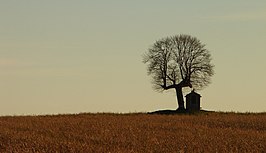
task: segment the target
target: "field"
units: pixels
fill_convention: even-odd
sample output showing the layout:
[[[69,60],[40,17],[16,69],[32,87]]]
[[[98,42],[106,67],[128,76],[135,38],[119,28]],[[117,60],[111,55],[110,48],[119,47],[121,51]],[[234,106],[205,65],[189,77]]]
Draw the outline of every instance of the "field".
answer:
[[[189,115],[154,115],[137,113],[135,114],[88,114],[66,115],[40,116],[13,116],[0,117],[0,152],[94,152],[123,152],[127,153],[132,152],[266,152],[266,113],[254,114],[222,113],[208,113]]]

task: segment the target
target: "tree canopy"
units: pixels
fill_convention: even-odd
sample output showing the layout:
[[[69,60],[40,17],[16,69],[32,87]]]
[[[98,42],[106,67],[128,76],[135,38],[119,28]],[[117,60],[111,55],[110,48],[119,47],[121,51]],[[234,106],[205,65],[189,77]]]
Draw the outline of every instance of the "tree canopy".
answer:
[[[201,89],[210,83],[210,78],[214,73],[213,69],[214,65],[211,62],[211,56],[209,52],[201,42],[195,37],[187,35],[177,35],[175,36],[163,38],[155,42],[151,48],[149,48],[143,59],[144,63],[148,63],[148,74],[152,76],[155,89],[162,89],[166,90],[170,88],[174,88],[178,85],[181,85],[183,87],[192,87],[196,89]]]

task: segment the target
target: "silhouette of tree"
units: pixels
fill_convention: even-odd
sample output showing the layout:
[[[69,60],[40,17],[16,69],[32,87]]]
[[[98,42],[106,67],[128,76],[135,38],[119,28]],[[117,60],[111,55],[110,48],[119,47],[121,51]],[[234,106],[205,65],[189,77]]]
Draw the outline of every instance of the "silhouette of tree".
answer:
[[[145,53],[143,57],[143,62],[148,64],[147,68],[148,74],[152,76],[152,82],[154,85],[154,89],[160,91],[171,89],[175,89],[177,98],[178,106],[178,110],[184,110],[184,102],[182,90],[184,87],[188,87],[197,89],[201,89],[206,86],[210,83],[210,78],[214,73],[213,69],[214,65],[211,62],[211,56],[209,52],[201,42],[195,37],[188,35],[177,35],[175,36],[163,38],[155,42],[152,47],[147,50],[149,51]]]

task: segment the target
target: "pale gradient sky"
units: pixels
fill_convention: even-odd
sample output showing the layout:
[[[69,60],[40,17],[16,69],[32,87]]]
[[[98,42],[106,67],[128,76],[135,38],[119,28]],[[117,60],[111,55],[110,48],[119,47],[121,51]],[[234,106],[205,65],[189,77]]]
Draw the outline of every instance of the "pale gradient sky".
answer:
[[[177,105],[174,91],[168,91],[164,93],[158,93],[152,90],[151,79],[146,72],[146,66],[142,62],[142,56],[155,41],[163,37],[179,34],[188,34],[196,37],[202,41],[211,52],[215,66],[215,74],[212,79],[212,84],[199,92],[202,96],[202,108],[219,111],[239,111],[244,112],[248,111],[255,112],[266,111],[266,94],[265,90],[266,82],[265,75],[266,59],[266,0],[260,0],[229,0],[220,1],[206,0],[199,1],[163,0],[96,0],[47,0],[43,1],[31,0],[0,0],[0,115],[45,114],[92,112],[132,112],[151,111],[161,109],[176,109]]]

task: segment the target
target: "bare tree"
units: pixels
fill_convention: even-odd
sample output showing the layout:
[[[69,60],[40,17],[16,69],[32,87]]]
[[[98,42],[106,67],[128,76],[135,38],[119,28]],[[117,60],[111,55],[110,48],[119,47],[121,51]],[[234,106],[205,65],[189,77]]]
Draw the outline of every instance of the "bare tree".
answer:
[[[201,42],[196,38],[189,35],[175,35],[177,36],[163,38],[155,42],[151,48],[149,48],[147,53],[143,57],[143,62],[148,64],[147,70],[149,75],[151,75],[154,86],[155,89],[161,91],[171,89],[175,89],[177,98],[178,106],[178,110],[184,110],[184,102],[182,90],[184,87],[188,87],[197,89],[201,89],[206,86],[210,83],[210,78],[214,73],[213,69],[214,65],[211,64],[211,56],[209,52]]]

